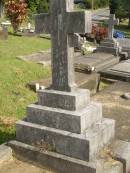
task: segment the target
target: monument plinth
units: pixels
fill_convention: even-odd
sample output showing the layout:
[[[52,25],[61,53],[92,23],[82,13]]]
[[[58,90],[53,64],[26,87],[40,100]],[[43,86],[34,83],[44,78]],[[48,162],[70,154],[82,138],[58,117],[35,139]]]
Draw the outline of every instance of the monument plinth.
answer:
[[[110,53],[116,56],[120,56],[119,55],[121,52],[121,47],[119,45],[118,40],[117,42],[115,38],[114,40],[113,34],[114,36],[114,25],[118,25],[119,24],[119,20],[115,18],[115,14],[110,14],[110,16],[108,22],[108,38],[102,41],[101,42],[101,43],[97,49],[97,52],[103,52]]]
[[[16,152],[18,156],[37,162],[41,165],[48,167],[59,173],[104,173],[104,159],[97,159],[99,154],[102,149],[113,141],[115,136],[115,121],[110,119],[104,119],[102,116],[102,105],[91,101],[89,90],[78,89],[75,84],[74,76],[73,57],[73,47],[70,43],[74,33],[85,32],[91,32],[91,14],[88,12],[77,12],[73,11],[73,0],[50,0],[50,13],[46,15],[38,15],[38,20],[42,21],[43,16],[45,23],[38,26],[36,25],[37,31],[45,29],[46,31],[48,28],[52,38],[52,84],[48,90],[40,90],[38,93],[38,103],[28,106],[27,111],[27,117],[23,120],[18,122],[16,126],[16,141],[10,143]],[[117,168],[115,173],[122,173],[122,164],[117,161]],[[112,168],[106,170],[110,173]]]

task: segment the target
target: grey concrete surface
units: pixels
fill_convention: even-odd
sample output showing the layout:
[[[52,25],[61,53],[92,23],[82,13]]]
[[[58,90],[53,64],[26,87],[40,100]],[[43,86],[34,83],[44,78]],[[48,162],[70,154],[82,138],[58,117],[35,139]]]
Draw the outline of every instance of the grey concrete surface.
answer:
[[[54,108],[58,108],[72,111],[84,109],[90,102],[90,92],[89,90],[81,89],[76,88],[76,89],[71,92],[65,92],[54,90],[39,90],[38,93],[38,104],[41,105],[50,107]]]
[[[69,111],[60,109],[52,108],[47,107],[35,104],[28,106],[27,111],[27,121],[30,122],[37,124],[43,125],[45,126],[54,128],[67,131],[74,133],[82,133],[87,129],[92,126],[97,122],[101,122],[102,118],[102,106],[100,103],[96,103],[92,102],[86,108],[79,111]]]

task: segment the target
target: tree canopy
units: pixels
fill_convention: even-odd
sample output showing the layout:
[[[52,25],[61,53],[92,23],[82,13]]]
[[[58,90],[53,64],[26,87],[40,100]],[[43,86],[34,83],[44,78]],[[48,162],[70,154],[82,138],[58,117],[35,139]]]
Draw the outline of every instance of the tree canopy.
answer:
[[[110,0],[109,7],[110,5],[110,10],[111,14],[116,14],[116,18],[117,16],[121,21],[121,19],[128,18],[129,20],[128,25],[130,28],[130,4],[129,0]]]
[[[28,5],[28,9],[33,13],[43,13],[47,12],[49,7],[48,8],[49,4],[48,6],[48,0],[26,0],[26,2]]]

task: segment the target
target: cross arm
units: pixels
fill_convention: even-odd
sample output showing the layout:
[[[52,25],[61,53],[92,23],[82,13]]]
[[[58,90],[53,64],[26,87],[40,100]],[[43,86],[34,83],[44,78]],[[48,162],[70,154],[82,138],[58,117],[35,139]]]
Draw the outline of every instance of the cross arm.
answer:
[[[41,14],[35,15],[35,31],[37,34],[44,33],[50,33],[50,27],[51,29],[50,24],[51,26],[50,19],[50,15],[48,14],[42,13],[44,14]]]
[[[92,27],[92,19],[91,12],[87,11],[82,11],[78,12],[77,11],[73,12],[68,12],[67,19],[68,23],[69,21],[68,28],[68,33],[91,33]]]
[[[117,25],[119,25],[119,19],[118,18],[114,20],[114,24]]]

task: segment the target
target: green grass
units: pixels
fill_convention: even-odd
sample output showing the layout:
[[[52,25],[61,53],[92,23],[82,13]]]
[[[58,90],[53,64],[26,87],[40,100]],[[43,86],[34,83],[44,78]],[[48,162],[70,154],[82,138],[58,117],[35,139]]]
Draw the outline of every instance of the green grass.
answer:
[[[10,35],[7,41],[0,40],[0,143],[2,143],[11,138],[15,136],[15,130],[14,125],[17,120],[22,118],[25,116],[26,112],[26,106],[31,103],[36,102],[37,98],[35,93],[26,88],[26,84],[30,81],[49,76],[50,71],[46,68],[43,68],[43,66],[33,63],[29,62],[25,62],[17,59],[16,56],[21,55],[29,54],[35,52],[50,48],[50,41],[48,40],[43,39],[35,37],[21,37]]]

